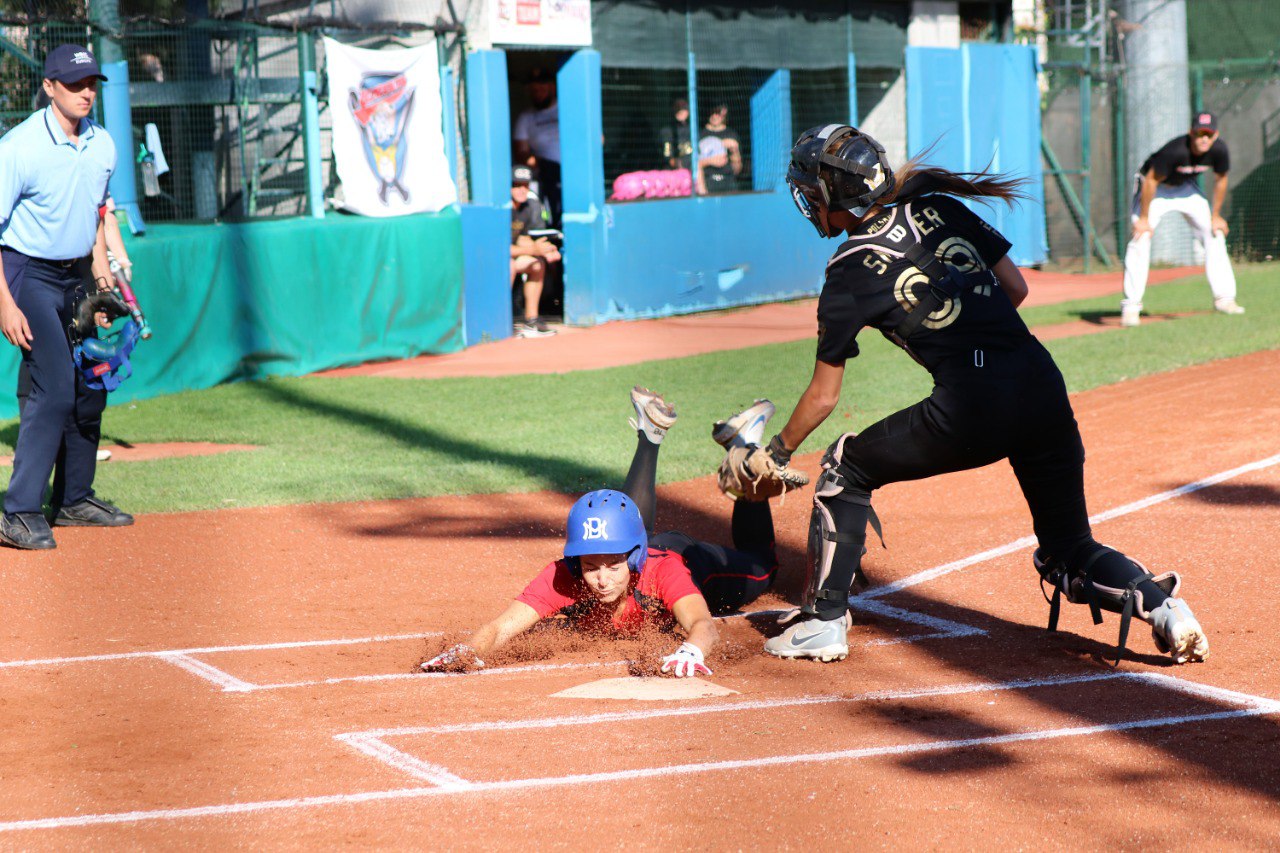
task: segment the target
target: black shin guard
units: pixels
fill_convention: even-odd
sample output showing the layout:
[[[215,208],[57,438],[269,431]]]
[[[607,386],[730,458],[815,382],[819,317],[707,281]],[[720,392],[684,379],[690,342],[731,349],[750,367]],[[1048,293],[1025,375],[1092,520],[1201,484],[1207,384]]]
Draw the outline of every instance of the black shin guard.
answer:
[[[1102,609],[1120,614],[1119,636],[1113,666],[1118,666],[1124,652],[1133,615],[1145,619],[1168,598],[1176,595],[1179,584],[1178,574],[1170,572],[1157,576],[1149,572],[1141,564],[1110,548],[1094,543],[1092,547],[1078,551],[1070,566],[1037,549],[1033,556],[1033,563],[1041,578],[1042,594],[1046,583],[1053,588],[1053,595],[1044,594],[1050,605],[1048,630],[1056,632],[1060,613],[1061,598],[1065,595],[1069,602],[1088,605],[1094,624],[1102,624]]]

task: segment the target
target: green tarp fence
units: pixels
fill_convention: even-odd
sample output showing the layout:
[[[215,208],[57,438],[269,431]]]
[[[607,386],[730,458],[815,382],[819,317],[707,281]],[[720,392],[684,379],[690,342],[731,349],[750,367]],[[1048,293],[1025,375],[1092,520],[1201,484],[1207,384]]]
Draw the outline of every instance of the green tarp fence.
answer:
[[[113,404],[242,379],[297,375],[366,361],[460,351],[463,347],[461,218],[455,210],[440,213],[381,219],[333,215],[320,219],[294,219],[236,224],[155,226],[128,246],[134,269],[134,287],[155,335],[139,343],[133,357],[134,375],[109,397]],[[15,418],[18,351],[5,343],[0,355],[0,418]]]

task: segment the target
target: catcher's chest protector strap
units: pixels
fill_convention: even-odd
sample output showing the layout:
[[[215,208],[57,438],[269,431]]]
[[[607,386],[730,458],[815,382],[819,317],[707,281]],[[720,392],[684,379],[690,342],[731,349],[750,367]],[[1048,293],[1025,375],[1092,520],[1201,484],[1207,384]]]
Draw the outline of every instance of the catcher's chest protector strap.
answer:
[[[829,265],[858,251],[872,251],[891,258],[905,259],[920,270],[929,280],[929,290],[914,307],[905,308],[907,317],[891,331],[881,333],[889,340],[901,348],[917,362],[923,364],[907,345],[907,341],[930,315],[964,292],[993,282],[995,276],[988,270],[964,273],[953,270],[923,245],[919,231],[914,221],[912,201],[892,208],[892,217],[876,236],[886,238],[886,242],[864,241],[833,258]]]

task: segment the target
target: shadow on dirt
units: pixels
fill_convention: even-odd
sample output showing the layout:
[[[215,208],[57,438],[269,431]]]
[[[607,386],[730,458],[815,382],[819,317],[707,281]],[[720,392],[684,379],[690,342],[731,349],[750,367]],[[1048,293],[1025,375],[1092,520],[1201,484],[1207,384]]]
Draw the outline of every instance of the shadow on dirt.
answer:
[[[1240,506],[1280,506],[1280,487],[1267,484],[1249,484],[1219,483],[1190,493],[1187,497],[1204,503]]]

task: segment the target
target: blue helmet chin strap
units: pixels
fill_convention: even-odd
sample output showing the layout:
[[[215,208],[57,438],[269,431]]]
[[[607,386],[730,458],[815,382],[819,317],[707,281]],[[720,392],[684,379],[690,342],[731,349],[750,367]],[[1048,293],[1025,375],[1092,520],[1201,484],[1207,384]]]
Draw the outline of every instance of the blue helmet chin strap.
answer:
[[[73,350],[73,359],[88,388],[98,390],[113,391],[133,373],[129,358],[140,337],[141,329],[133,319],[129,319],[118,332],[104,338],[88,337],[76,344]]]

